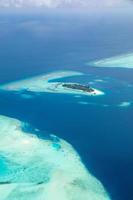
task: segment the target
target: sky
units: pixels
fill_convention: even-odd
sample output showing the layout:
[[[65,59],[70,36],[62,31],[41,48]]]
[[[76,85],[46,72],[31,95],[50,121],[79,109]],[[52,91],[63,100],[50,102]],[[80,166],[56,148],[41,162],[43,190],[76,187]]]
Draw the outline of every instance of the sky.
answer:
[[[0,0],[0,7],[10,8],[11,7],[21,8],[22,7],[37,7],[54,8],[83,8],[100,7],[122,7],[130,5],[131,1],[129,0]]]

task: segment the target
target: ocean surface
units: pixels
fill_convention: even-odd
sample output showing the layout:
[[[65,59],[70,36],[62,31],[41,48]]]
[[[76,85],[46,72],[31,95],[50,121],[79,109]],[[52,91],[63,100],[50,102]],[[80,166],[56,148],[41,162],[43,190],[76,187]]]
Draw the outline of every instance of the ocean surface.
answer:
[[[83,84],[89,84],[94,87],[103,91],[106,94],[102,96],[90,96],[67,94],[37,93],[39,94],[28,93],[24,95],[10,91],[0,91],[0,115],[12,117],[31,124],[39,130],[54,134],[70,143],[78,152],[83,162],[92,174],[100,180],[113,200],[133,200],[133,101],[133,69],[121,68],[100,68],[91,66],[86,63],[100,59],[133,52],[133,44],[132,40],[133,32],[133,10],[115,9],[116,10],[102,11],[94,10],[89,13],[85,12],[75,11],[32,11],[28,12],[4,11],[0,12],[0,85],[13,81],[60,70],[72,70],[82,72],[86,75],[79,77],[64,78],[57,80],[65,82],[71,81]],[[1,162],[0,175],[5,169],[5,164],[1,157],[0,164]],[[40,131],[39,137],[44,138]]]

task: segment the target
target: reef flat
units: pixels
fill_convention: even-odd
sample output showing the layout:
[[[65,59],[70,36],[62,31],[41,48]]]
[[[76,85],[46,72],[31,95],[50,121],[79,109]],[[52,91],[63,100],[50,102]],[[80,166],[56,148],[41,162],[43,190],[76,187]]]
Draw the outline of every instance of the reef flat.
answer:
[[[111,67],[126,68],[133,68],[133,53],[129,54],[128,54],[117,56],[112,57],[99,60],[98,60],[88,63],[90,66],[101,67]]]
[[[0,147],[0,158],[2,158],[5,163],[5,171],[1,174],[0,179],[0,199],[3,200],[52,200],[96,200],[110,200],[109,196],[100,182],[93,176],[89,172],[85,167],[82,162],[79,156],[70,144],[63,140],[53,135],[50,135],[49,139],[41,139],[32,133],[28,131],[29,129],[26,130],[27,124],[15,119],[3,116],[0,116],[0,134],[1,138]]]
[[[42,92],[57,93],[61,93],[86,95],[100,95],[105,94],[101,91],[93,88],[92,89],[90,92],[85,90],[82,87],[82,90],[77,87],[77,88],[68,87],[64,87],[64,86],[66,83],[62,82],[57,82],[56,79],[59,79],[67,77],[76,76],[81,76],[84,74],[80,72],[70,71],[57,71],[59,72],[55,72],[38,76],[29,78],[29,79],[20,80],[15,82],[10,83],[0,86],[0,89],[4,90],[17,91],[23,91],[38,92]],[[68,84],[77,84],[75,83],[67,83]]]

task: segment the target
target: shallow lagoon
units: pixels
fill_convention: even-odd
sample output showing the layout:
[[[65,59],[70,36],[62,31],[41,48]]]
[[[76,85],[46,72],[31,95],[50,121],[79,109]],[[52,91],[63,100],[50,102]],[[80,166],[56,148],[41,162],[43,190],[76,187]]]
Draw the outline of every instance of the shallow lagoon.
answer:
[[[100,182],[93,177],[86,169],[76,151],[65,141],[60,139],[53,135],[49,135],[49,139],[45,139],[41,140],[35,134],[38,130],[34,129],[34,134],[27,129],[27,133],[23,131],[23,127],[25,124],[15,119],[10,118],[2,116],[0,116],[0,125],[1,129],[0,132],[1,138],[0,151],[0,155],[6,163],[7,168],[6,172],[0,173],[0,190],[1,199],[4,200],[9,199],[13,200],[18,199],[24,200],[28,198],[30,200],[38,199],[39,200],[52,200],[53,198],[61,200],[76,200],[78,197],[82,200],[94,199],[95,200],[108,200],[110,199],[104,189]],[[2,191],[4,184],[4,191]]]
[[[92,65],[96,67],[106,67],[121,68],[131,68],[132,70],[133,66],[133,53],[129,54],[127,54],[113,57],[109,58],[107,58],[100,60],[95,61],[90,63],[89,65]]]
[[[132,129],[133,131],[132,118],[133,114],[132,105],[127,107],[121,107],[122,102],[133,102],[133,97],[132,90],[133,86],[132,69],[124,69],[98,68],[86,65],[87,62],[129,53],[133,51],[133,47],[131,42],[133,33],[132,29],[133,25],[131,20],[132,11],[125,15],[125,11],[121,11],[118,17],[118,10],[115,15],[113,10],[113,16],[110,12],[105,12],[106,17],[98,12],[96,16],[94,13],[88,15],[70,14],[69,16],[62,13],[53,15],[47,13],[42,16],[37,14],[26,14],[12,15],[9,20],[9,14],[1,16],[1,38],[2,36],[1,44],[0,59],[1,57],[0,78],[1,84],[40,75],[58,70],[71,70],[83,72],[86,76],[65,78],[57,81],[70,82],[78,82],[82,84],[86,84],[90,83],[92,87],[97,88],[105,92],[106,95],[94,97],[68,94],[54,94],[50,93],[40,94],[35,94],[31,92],[27,92],[23,94],[10,91],[0,91],[0,114],[18,119],[31,124],[41,132],[35,132],[40,138],[45,139],[51,133],[63,139],[73,146],[79,154],[82,161],[92,175],[101,181],[112,199],[120,200],[131,199],[132,195],[133,175],[132,169],[133,157],[132,150],[133,144]],[[113,36],[119,34],[119,39]],[[100,25],[102,20],[103,26]],[[2,190],[4,192],[4,184]]]

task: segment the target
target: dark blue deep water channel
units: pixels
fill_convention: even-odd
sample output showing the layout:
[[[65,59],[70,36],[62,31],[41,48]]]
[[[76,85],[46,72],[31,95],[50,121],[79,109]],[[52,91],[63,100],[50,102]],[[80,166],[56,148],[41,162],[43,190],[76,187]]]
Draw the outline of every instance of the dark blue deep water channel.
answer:
[[[32,98],[27,98],[16,93],[0,91],[0,114],[16,118],[29,123],[42,131],[55,134],[60,137],[71,143],[78,152],[87,168],[103,183],[113,200],[133,200],[133,104],[133,69],[119,68],[97,68],[86,65],[89,61],[133,52],[133,43],[132,39],[133,33],[133,14],[132,10],[125,11],[123,10],[112,10],[103,12],[95,10],[89,13],[61,11],[41,12],[43,11],[26,11],[22,12],[10,11],[2,11],[0,14],[0,82],[1,84],[20,79],[31,77],[31,76],[58,70],[72,70],[84,72],[86,76],[66,78],[62,81],[75,81],[83,84],[90,82],[97,88],[105,92],[104,96],[91,97],[83,96],[78,97],[74,95],[45,93],[41,94],[31,94]],[[131,106],[125,107],[119,106],[123,102],[130,102]]]

